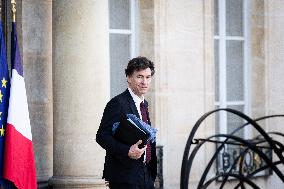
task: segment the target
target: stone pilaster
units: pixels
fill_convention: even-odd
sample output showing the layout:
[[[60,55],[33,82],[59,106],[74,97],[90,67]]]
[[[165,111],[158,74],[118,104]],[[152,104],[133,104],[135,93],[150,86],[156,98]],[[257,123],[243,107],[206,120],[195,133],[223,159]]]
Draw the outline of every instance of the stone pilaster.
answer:
[[[265,73],[266,109],[266,115],[277,114],[284,114],[284,88],[283,84],[284,56],[284,38],[283,34],[284,30],[284,6],[283,1],[279,0],[275,0],[273,1],[264,1],[264,27],[264,32],[265,44],[264,48],[265,64]],[[278,189],[283,188],[283,182],[275,174],[268,179],[264,180],[263,185],[259,185],[263,188],[271,188]],[[283,119],[276,118],[267,120],[266,131],[279,131],[283,133]],[[279,138],[281,143],[284,143],[284,139]],[[283,173],[284,169],[283,166],[279,168]]]
[[[22,31],[23,59],[27,92],[32,130],[35,155],[36,169],[37,174],[38,188],[46,188],[50,177],[52,176],[53,168],[53,118],[52,109],[53,105],[52,100],[52,29],[51,25],[52,17],[52,1],[50,0],[41,1],[35,0],[26,0],[22,2],[22,28],[19,33]],[[19,1],[17,1],[18,6]]]
[[[214,87],[213,36],[213,0],[195,1],[197,0],[180,0],[176,1],[166,0],[154,0],[154,46],[156,68],[154,88],[155,86],[155,110],[154,114],[155,120],[152,124],[158,128],[158,143],[164,146],[163,157],[163,171],[164,185],[168,188],[177,188],[180,181],[179,172],[182,160],[182,156],[188,135],[192,127],[201,115],[214,108]],[[207,151],[203,151],[199,159],[200,164],[192,165],[197,167],[193,167],[193,175],[198,175],[200,170],[200,166],[206,159],[211,149]],[[206,123],[209,126],[204,128],[198,135],[203,138],[209,130],[214,120],[211,120]]]
[[[53,0],[53,66],[54,122],[54,161],[53,176],[50,182],[55,189],[60,188],[105,188],[104,182],[101,178],[102,175],[104,151],[99,147],[95,141],[95,135],[98,128],[104,107],[109,97],[109,50],[108,46],[109,42],[108,37],[108,1],[100,1],[86,0],[82,1],[74,0]]]

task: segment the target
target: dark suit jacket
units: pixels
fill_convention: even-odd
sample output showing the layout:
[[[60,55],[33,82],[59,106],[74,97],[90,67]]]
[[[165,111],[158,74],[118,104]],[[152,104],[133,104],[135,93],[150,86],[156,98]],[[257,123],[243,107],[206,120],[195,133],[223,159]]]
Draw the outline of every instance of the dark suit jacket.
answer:
[[[115,122],[119,122],[126,114],[133,114],[139,117],[139,114],[136,107],[133,99],[131,95],[127,89],[126,91],[115,97],[108,102],[105,108],[99,129],[98,130],[96,136],[96,140],[99,145],[106,150],[103,178],[107,181],[113,182],[135,184],[139,183],[137,173],[143,170],[143,157],[138,160],[131,159],[127,156],[131,145],[127,145],[115,139],[112,135],[112,127]],[[151,143],[151,160],[148,165],[148,169],[151,173],[153,181],[155,180],[157,172],[156,143]],[[146,105],[149,104],[145,101]]]

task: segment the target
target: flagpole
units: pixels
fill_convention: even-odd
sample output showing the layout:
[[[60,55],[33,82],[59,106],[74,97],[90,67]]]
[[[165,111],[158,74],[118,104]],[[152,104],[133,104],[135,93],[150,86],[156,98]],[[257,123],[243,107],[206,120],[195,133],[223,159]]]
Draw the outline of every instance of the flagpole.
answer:
[[[0,20],[2,20],[2,1],[0,0]]]
[[[2,0],[0,0],[0,21],[2,21]]]
[[[12,8],[12,18],[13,20],[11,21],[16,22],[16,0],[11,0]]]

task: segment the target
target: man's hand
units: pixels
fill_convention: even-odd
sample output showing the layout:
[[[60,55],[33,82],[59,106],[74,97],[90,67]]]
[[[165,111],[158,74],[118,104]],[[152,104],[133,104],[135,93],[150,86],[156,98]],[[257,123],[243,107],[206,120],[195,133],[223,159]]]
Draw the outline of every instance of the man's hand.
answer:
[[[129,150],[128,155],[131,159],[136,159],[136,160],[140,158],[145,151],[146,150],[146,146],[145,146],[141,149],[137,146],[140,145],[142,142],[142,140],[139,140],[137,143],[132,145]]]

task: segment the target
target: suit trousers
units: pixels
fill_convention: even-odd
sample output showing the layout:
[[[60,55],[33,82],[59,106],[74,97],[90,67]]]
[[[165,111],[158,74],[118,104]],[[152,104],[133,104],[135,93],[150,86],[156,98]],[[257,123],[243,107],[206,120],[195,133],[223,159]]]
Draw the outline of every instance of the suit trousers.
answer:
[[[152,179],[150,172],[146,166],[144,168],[143,166],[143,171],[137,174],[139,175],[137,175],[139,178],[139,183],[135,184],[123,183],[109,182],[109,188],[112,189],[154,189],[154,181]]]

